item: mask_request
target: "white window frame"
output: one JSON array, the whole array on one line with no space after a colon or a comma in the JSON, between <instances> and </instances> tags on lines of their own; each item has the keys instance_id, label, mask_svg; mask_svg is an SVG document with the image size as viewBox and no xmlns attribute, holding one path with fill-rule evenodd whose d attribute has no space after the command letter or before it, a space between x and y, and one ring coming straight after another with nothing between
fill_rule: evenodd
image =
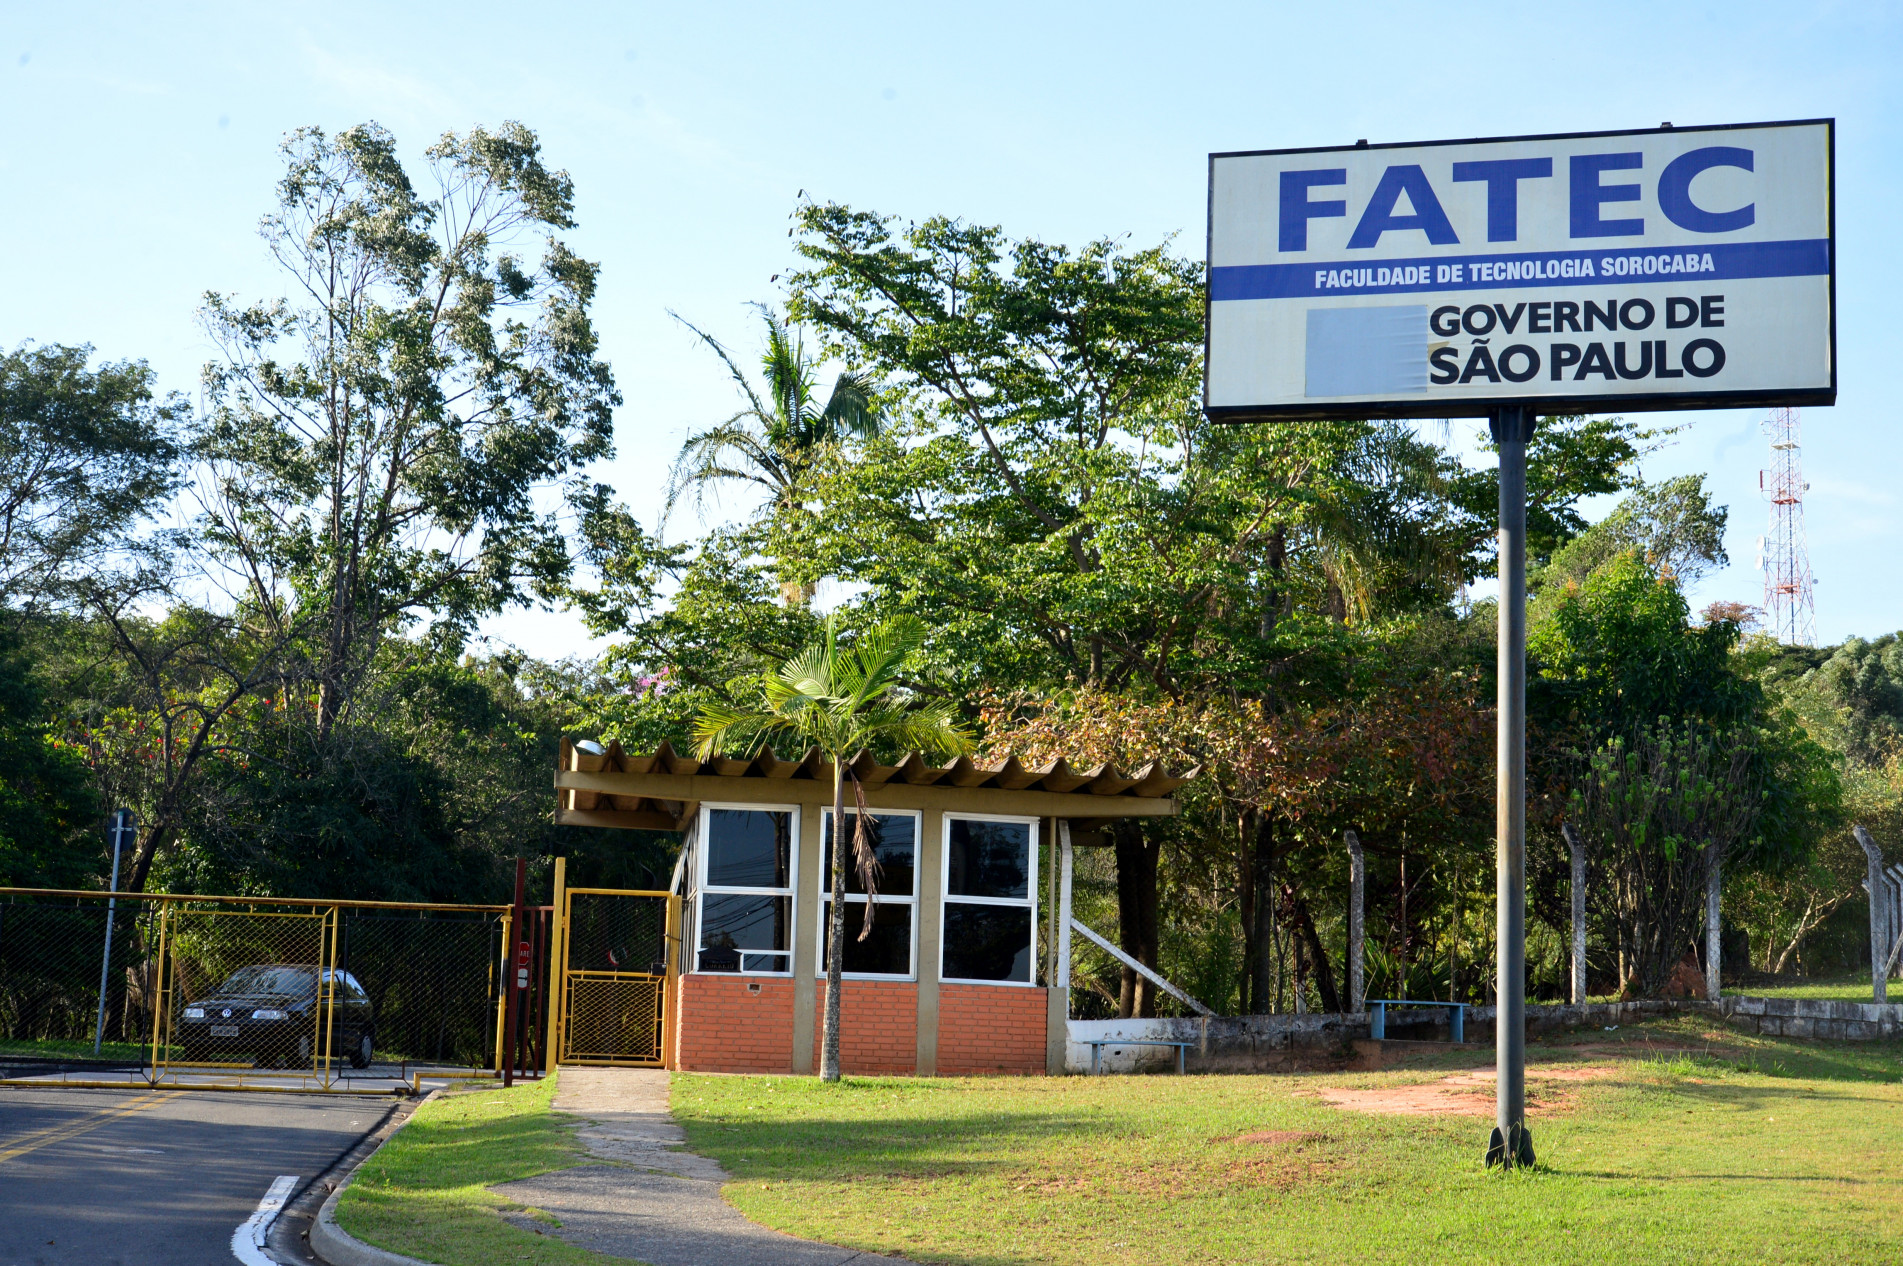
<instances>
[{"instance_id":1,"label":"white window frame","mask_svg":"<svg viewBox=\"0 0 1903 1266\"><path fill-rule=\"evenodd\" d=\"M923 880L922 862L923 844L921 811L868 807L869 814L912 818L914 823L913 891L909 898L880 894L879 903L912 905L911 931L908 974L842 972L842 978L856 980L914 982L918 979L920 904L919 891ZM825 960L826 940L830 933L829 910L831 895L831 874L823 869L819 879L817 902L819 935L815 947L815 976L826 976ZM821 807L821 831L819 855L823 865L832 806ZM857 897L848 890L846 902L849 909L847 935L853 936L850 907L866 904L865 897ZM848 809L848 814L857 814L856 806Z\"/></svg>"},{"instance_id":2,"label":"white window frame","mask_svg":"<svg viewBox=\"0 0 1903 1266\"><path fill-rule=\"evenodd\" d=\"M1033 816L1005 815L946 811L942 816L939 938L939 977L946 983L1025 988L1037 986L1038 962L1038 864L1041 819ZM981 980L945 976L944 964L948 938L945 907L951 904L983 905L1025 909L1029 911L1031 933L1030 956L1030 977L1027 981ZM1029 826L1026 898L994 898L953 895L949 891L950 833L953 820L1015 823Z\"/></svg>"},{"instance_id":3,"label":"white window frame","mask_svg":"<svg viewBox=\"0 0 1903 1266\"><path fill-rule=\"evenodd\" d=\"M799 865L801 830L801 806L793 804L702 802L697 815L697 855L694 866L695 891L692 895L695 914L690 962L693 973L722 977L760 976L782 978L791 977L797 942ZM715 809L790 813L789 888L710 886L707 880L707 868L711 853L711 813ZM709 894L720 896L766 896L787 898L789 911L788 948L783 951L741 950L741 970L733 972L703 971L699 966L706 901ZM748 970L745 966L747 954L758 956L774 955L786 963L786 969L778 971Z\"/></svg>"}]
</instances>

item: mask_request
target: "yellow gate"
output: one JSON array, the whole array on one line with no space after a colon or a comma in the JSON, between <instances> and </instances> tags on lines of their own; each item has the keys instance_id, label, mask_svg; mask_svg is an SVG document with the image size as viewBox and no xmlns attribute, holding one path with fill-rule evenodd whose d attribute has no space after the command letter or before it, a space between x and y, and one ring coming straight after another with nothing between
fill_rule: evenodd
<instances>
[{"instance_id":1,"label":"yellow gate","mask_svg":"<svg viewBox=\"0 0 1903 1266\"><path fill-rule=\"evenodd\" d=\"M176 903L167 905L160 918L148 1080L155 1084L177 1080L180 1073L220 1073L242 1084L244 1070L280 1070L305 1087L330 1088L343 1054L336 1041L338 910L333 908L286 912L237 911ZM269 1079L284 1084L286 1075Z\"/></svg>"},{"instance_id":2,"label":"yellow gate","mask_svg":"<svg viewBox=\"0 0 1903 1266\"><path fill-rule=\"evenodd\" d=\"M679 899L667 892L573 888L565 890L561 935L562 955L558 1063L582 1065L663 1066L666 1062L665 1028L671 1012L670 995L679 964Z\"/></svg>"}]
</instances>

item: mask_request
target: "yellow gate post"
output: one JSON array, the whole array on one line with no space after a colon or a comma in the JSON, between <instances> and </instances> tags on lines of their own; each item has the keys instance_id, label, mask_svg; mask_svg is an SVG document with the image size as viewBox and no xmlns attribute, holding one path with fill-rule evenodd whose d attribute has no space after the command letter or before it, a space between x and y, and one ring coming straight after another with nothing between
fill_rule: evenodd
<instances>
[{"instance_id":1,"label":"yellow gate post","mask_svg":"<svg viewBox=\"0 0 1903 1266\"><path fill-rule=\"evenodd\" d=\"M506 913L501 918L501 956L497 974L493 979L498 983L497 1001L494 1019L494 1045L493 1070L498 1080L502 1077L504 1053L504 1035L507 1000L507 983L509 964L512 957L512 917Z\"/></svg>"},{"instance_id":2,"label":"yellow gate post","mask_svg":"<svg viewBox=\"0 0 1903 1266\"><path fill-rule=\"evenodd\" d=\"M319 937L320 951L324 943L326 925L329 933L328 951L321 974L326 986L323 1005L317 1009L321 1012L323 1029L322 1058L324 1062L322 1086L327 1090L332 1086L332 1061L336 1022L337 960L341 926L341 908L331 906L320 923Z\"/></svg>"},{"instance_id":3,"label":"yellow gate post","mask_svg":"<svg viewBox=\"0 0 1903 1266\"><path fill-rule=\"evenodd\" d=\"M663 987L664 1006L662 1019L663 1029L660 1043L663 1068L673 1069L678 1061L677 1038L684 948L683 941L681 897L670 891L667 904L666 949L666 977Z\"/></svg>"},{"instance_id":4,"label":"yellow gate post","mask_svg":"<svg viewBox=\"0 0 1903 1266\"><path fill-rule=\"evenodd\" d=\"M153 1028L149 1082L155 1084L163 1077L163 1068L169 1061L164 1053L167 1049L161 1042L169 1043L170 1031L170 985L167 958L171 925L171 907L167 906L161 909L159 943L154 976L155 986L153 1005Z\"/></svg>"}]
</instances>

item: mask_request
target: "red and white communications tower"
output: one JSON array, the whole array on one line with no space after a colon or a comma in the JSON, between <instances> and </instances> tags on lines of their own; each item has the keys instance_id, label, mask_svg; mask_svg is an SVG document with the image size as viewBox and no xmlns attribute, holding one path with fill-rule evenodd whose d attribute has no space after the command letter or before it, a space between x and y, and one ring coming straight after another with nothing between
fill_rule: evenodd
<instances>
[{"instance_id":1,"label":"red and white communications tower","mask_svg":"<svg viewBox=\"0 0 1903 1266\"><path fill-rule=\"evenodd\" d=\"M1760 471L1760 490L1770 503L1769 530L1758 542L1758 565L1764 576L1764 606L1768 631L1785 644L1812 646L1816 641L1812 574L1808 560L1802 503L1810 485L1804 481L1801 465L1801 428L1797 408L1776 408L1763 424L1771 445L1771 468Z\"/></svg>"}]
</instances>

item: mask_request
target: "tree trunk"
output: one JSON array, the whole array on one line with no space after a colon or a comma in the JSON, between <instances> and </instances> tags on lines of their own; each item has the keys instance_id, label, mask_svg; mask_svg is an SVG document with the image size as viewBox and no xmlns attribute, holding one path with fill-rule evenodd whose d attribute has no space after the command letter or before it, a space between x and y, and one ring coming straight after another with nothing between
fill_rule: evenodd
<instances>
[{"instance_id":1,"label":"tree trunk","mask_svg":"<svg viewBox=\"0 0 1903 1266\"><path fill-rule=\"evenodd\" d=\"M1279 524L1269 533L1266 543L1266 561L1270 575L1270 581L1263 595L1263 603L1258 634L1265 639L1271 634L1285 613L1283 581L1286 564L1287 531L1285 525Z\"/></svg>"},{"instance_id":2,"label":"tree trunk","mask_svg":"<svg viewBox=\"0 0 1903 1266\"><path fill-rule=\"evenodd\" d=\"M1121 948L1145 967L1156 969L1158 944L1157 845L1147 839L1139 824L1125 821L1113 827L1116 855ZM1119 1009L1120 1018L1155 1016L1155 988L1149 980L1127 967L1122 969Z\"/></svg>"},{"instance_id":3,"label":"tree trunk","mask_svg":"<svg viewBox=\"0 0 1903 1266\"><path fill-rule=\"evenodd\" d=\"M1257 815L1254 822L1253 852L1251 865L1254 956L1251 964L1251 998L1254 1014L1272 1014L1279 1006L1275 966L1275 895L1273 886L1274 838L1269 818Z\"/></svg>"},{"instance_id":4,"label":"tree trunk","mask_svg":"<svg viewBox=\"0 0 1903 1266\"><path fill-rule=\"evenodd\" d=\"M1340 1013L1342 1009L1341 1000L1336 987L1329 958L1320 940L1306 901L1298 894L1290 893L1295 925L1306 951L1306 957L1312 969L1323 1012Z\"/></svg>"},{"instance_id":5,"label":"tree trunk","mask_svg":"<svg viewBox=\"0 0 1903 1266\"><path fill-rule=\"evenodd\" d=\"M832 901L828 924L827 987L823 1034L821 1075L824 1082L840 1081L840 1028L842 997L842 967L846 913L845 888L845 839L843 829L843 754L833 754L832 861L831 871Z\"/></svg>"}]
</instances>

